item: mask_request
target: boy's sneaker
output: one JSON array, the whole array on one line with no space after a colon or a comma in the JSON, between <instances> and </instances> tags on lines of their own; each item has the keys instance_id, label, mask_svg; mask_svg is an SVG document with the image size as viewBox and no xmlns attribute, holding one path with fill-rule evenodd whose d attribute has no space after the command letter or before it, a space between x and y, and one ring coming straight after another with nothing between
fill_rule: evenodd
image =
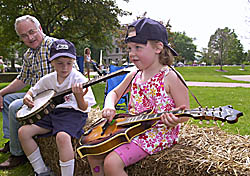
<instances>
[{"instance_id":1,"label":"boy's sneaker","mask_svg":"<svg viewBox=\"0 0 250 176\"><path fill-rule=\"evenodd\" d=\"M48 170L48 171L38 174L35 172L35 176L55 176L55 175L49 167Z\"/></svg>"}]
</instances>

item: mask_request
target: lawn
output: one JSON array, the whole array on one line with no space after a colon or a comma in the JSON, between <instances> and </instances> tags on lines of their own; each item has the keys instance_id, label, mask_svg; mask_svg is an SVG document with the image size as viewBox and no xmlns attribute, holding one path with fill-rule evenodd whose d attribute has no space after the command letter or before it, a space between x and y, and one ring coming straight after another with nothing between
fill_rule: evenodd
<instances>
[{"instance_id":1,"label":"lawn","mask_svg":"<svg viewBox=\"0 0 250 176\"><path fill-rule=\"evenodd\" d=\"M225 75L250 75L250 66L246 66L244 71L240 70L241 67L237 66L224 66L223 68L224 72L218 71L216 71L220 69L220 67L210 66L212 67L178 67L176 68L183 76L186 81L191 81L210 82L235 82L235 83L239 82L239 83L244 81L233 81L230 79L222 76Z\"/></svg>"},{"instance_id":2,"label":"lawn","mask_svg":"<svg viewBox=\"0 0 250 176\"><path fill-rule=\"evenodd\" d=\"M215 107L228 105L232 105L234 109L244 112L244 116L240 117L237 123L233 124L224 123L224 126L221 126L221 122L217 122L221 128L229 133L245 135L249 135L250 133L249 123L250 115L250 94L248 88L243 88L239 87L235 88L211 87L190 87L190 89L195 95L198 99L203 107L207 106L210 107L215 106ZM223 75L250 75L250 67L246 66L244 71L239 70L241 67L224 67L222 68L228 72L220 72L216 71L220 67L178 67L177 69L183 76L187 81L199 81L222 82L242 82L240 81L236 81L223 77ZM9 171L0 171L0 176L24 176L33 175L32 168L28 163L23 166L19 167ZM92 86L97 102L97 107L98 105L101 109L103 104L104 96L105 83L100 83ZM0 146L6 141L2 139L2 115L0 112L0 135L1 139ZM191 109L199 107L198 105L190 94L190 101ZM204 123L200 125L198 120L190 120L190 123L194 123L200 126L214 126L215 124L211 123L208 125ZM0 154L0 162L4 161L8 156L7 154ZM0 83L0 89L7 85L7 83Z\"/></svg>"}]
</instances>

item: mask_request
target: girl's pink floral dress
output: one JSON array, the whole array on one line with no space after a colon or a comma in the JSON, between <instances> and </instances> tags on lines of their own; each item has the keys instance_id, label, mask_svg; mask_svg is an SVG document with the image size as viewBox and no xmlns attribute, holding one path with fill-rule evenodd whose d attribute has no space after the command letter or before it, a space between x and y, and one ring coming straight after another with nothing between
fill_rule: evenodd
<instances>
[{"instance_id":1,"label":"girl's pink floral dress","mask_svg":"<svg viewBox=\"0 0 250 176\"><path fill-rule=\"evenodd\" d=\"M164 77L169 73L169 67L163 67L160 72L147 81L143 83L140 82L141 76L141 72L138 73L132 83L131 94L129 108L130 113L137 114L149 109L153 110L153 113L158 113L172 110L175 106L174 101L166 92L164 86ZM174 128L169 128L159 120L158 120L156 124L151 129L140 135L131 140L138 145L149 154L153 154L173 145L177 142L179 133L180 125L178 125Z\"/></svg>"}]
</instances>

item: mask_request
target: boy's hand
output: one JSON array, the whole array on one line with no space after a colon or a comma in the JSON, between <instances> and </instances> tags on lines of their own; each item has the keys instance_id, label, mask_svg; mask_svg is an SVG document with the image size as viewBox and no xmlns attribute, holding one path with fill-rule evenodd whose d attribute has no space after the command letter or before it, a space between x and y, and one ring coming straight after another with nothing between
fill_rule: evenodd
<instances>
[{"instance_id":1,"label":"boy's hand","mask_svg":"<svg viewBox=\"0 0 250 176\"><path fill-rule=\"evenodd\" d=\"M72 92L73 92L75 96L79 96L84 97L82 96L86 95L87 91L88 93L88 89L87 87L84 91L81 83L74 83L76 84L72 85Z\"/></svg>"},{"instance_id":2,"label":"boy's hand","mask_svg":"<svg viewBox=\"0 0 250 176\"><path fill-rule=\"evenodd\" d=\"M23 99L23 103L29 107L29 108L33 108L34 106L34 102L32 97L30 96L32 95L26 94Z\"/></svg>"},{"instance_id":3,"label":"boy's hand","mask_svg":"<svg viewBox=\"0 0 250 176\"><path fill-rule=\"evenodd\" d=\"M189 120L189 117L178 117L171 113L165 113L161 115L161 121L169 127L175 127L177 124L182 123L183 123ZM185 105L183 105L179 107L173 110L183 110L185 109Z\"/></svg>"}]
</instances>

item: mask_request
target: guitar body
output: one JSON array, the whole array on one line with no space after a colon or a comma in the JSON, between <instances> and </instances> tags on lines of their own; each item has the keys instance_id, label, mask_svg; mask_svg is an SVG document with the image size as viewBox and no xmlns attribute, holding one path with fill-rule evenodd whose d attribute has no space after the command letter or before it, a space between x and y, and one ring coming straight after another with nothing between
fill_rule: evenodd
<instances>
[{"instance_id":1,"label":"guitar body","mask_svg":"<svg viewBox=\"0 0 250 176\"><path fill-rule=\"evenodd\" d=\"M243 115L243 113L239 111L234 109L231 105L215 108L214 107L210 108L197 108L190 110L176 110L168 112L163 112L154 114L147 111L140 114L135 115L127 114L117 114L113 120L112 123L108 123L106 119L95 123L89 131L84 134L80 140L80 147L77 148L77 151L81 158L90 155L100 155L110 151L123 144L131 142L134 137L139 135L145 132L153 126L160 118L163 113L172 113L179 117L183 116L190 117L200 120L209 120L227 122L232 124L237 122L239 117Z\"/></svg>"},{"instance_id":2,"label":"guitar body","mask_svg":"<svg viewBox=\"0 0 250 176\"><path fill-rule=\"evenodd\" d=\"M107 123L106 120L102 122L91 130L87 135L83 135L80 141L80 145L81 145L77 150L77 151L81 158L90 155L98 155L103 154L110 151L123 144L131 142L132 139L137 136L143 133L152 127L152 126L155 122L155 121L136 123L130 125L122 126L117 126L117 122L122 121L126 118L119 118L121 119L117 119L114 123L110 125L103 132L103 128L106 123Z\"/></svg>"}]
</instances>

